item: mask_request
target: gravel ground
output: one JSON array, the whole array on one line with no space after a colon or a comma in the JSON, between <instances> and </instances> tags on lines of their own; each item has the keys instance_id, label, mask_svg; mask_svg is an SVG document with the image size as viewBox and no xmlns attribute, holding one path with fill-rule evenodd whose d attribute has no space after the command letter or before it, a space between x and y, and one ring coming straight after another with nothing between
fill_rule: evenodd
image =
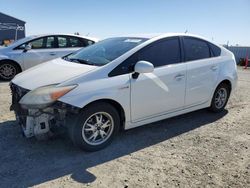
<instances>
[{"instance_id":1,"label":"gravel ground","mask_svg":"<svg viewBox=\"0 0 250 188\"><path fill-rule=\"evenodd\" d=\"M15 121L13 112L9 112L10 98L8 83L0 83L0 187L28 187L32 186L39 187L159 187L250 187L250 71L239 68L239 78L238 87L234 94L232 95L225 111L219 114L214 114L201 110L127 131L120 134L109 147L97 152L89 153L81 151L73 146L67 139L59 138L40 143L34 139L27 139L23 138Z\"/></svg>"}]
</instances>

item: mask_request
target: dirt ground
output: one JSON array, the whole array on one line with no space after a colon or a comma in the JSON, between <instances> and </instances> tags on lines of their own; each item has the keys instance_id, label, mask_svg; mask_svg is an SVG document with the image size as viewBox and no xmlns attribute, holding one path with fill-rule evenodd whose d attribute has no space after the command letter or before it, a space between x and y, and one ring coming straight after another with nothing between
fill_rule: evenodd
<instances>
[{"instance_id":1,"label":"dirt ground","mask_svg":"<svg viewBox=\"0 0 250 188\"><path fill-rule=\"evenodd\" d=\"M34 139L24 139L14 119L14 114L8 110L11 100L8 83L0 83L0 182L0 187L28 187L32 186L41 187L151 187L250 187L250 70L243 70L239 67L239 78L238 87L234 94L232 95L225 111L219 114L210 113L205 110L201 110L120 133L111 145L103 150L91 153L84 152L74 147L67 139L59 138L44 142L39 142Z\"/></svg>"}]
</instances>

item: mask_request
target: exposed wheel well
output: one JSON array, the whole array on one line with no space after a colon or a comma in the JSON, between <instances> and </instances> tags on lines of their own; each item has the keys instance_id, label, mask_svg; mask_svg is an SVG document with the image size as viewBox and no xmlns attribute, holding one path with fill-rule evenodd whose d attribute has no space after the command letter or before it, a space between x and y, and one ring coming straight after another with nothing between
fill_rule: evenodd
<instances>
[{"instance_id":1,"label":"exposed wheel well","mask_svg":"<svg viewBox=\"0 0 250 188\"><path fill-rule=\"evenodd\" d=\"M88 107L89 105L93 105L94 103L105 102L110 104L116 108L119 114L120 118L120 128L123 129L124 129L125 121L125 112L122 106L117 101L110 99L99 99L101 100L97 100L90 103L85 106L84 108Z\"/></svg>"},{"instance_id":2,"label":"exposed wheel well","mask_svg":"<svg viewBox=\"0 0 250 188\"><path fill-rule=\"evenodd\" d=\"M16 61L8 59L2 59L4 60L0 60L0 63L3 62L15 64L19 70L19 72L22 72L22 68L21 67Z\"/></svg>"}]
</instances>

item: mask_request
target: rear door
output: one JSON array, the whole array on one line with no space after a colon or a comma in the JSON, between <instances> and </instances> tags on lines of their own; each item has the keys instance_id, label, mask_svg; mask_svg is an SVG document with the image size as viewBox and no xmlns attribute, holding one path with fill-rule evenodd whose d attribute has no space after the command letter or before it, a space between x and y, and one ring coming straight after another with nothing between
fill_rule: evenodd
<instances>
[{"instance_id":1,"label":"rear door","mask_svg":"<svg viewBox=\"0 0 250 188\"><path fill-rule=\"evenodd\" d=\"M209 43L203 40L192 37L183 37L184 51L185 55L185 59L187 66L187 78L186 93L185 106L188 107L198 105L206 102L209 100L215 86L218 77L219 71L219 64L218 57L213 57L212 51L211 51Z\"/></svg>"}]
</instances>

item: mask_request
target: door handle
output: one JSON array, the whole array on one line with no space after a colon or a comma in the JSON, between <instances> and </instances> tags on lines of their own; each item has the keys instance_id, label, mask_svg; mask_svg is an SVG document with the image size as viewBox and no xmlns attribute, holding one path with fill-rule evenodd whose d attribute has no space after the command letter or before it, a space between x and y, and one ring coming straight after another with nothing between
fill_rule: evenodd
<instances>
[{"instance_id":1,"label":"door handle","mask_svg":"<svg viewBox=\"0 0 250 188\"><path fill-rule=\"evenodd\" d=\"M48 54L52 56L56 55L56 53L51 52L53 53Z\"/></svg>"},{"instance_id":2,"label":"door handle","mask_svg":"<svg viewBox=\"0 0 250 188\"><path fill-rule=\"evenodd\" d=\"M215 65L214 65L209 68L213 71L215 71L219 68Z\"/></svg>"},{"instance_id":3,"label":"door handle","mask_svg":"<svg viewBox=\"0 0 250 188\"><path fill-rule=\"evenodd\" d=\"M183 74L177 74L175 77L176 80L179 81L186 76Z\"/></svg>"}]
</instances>

